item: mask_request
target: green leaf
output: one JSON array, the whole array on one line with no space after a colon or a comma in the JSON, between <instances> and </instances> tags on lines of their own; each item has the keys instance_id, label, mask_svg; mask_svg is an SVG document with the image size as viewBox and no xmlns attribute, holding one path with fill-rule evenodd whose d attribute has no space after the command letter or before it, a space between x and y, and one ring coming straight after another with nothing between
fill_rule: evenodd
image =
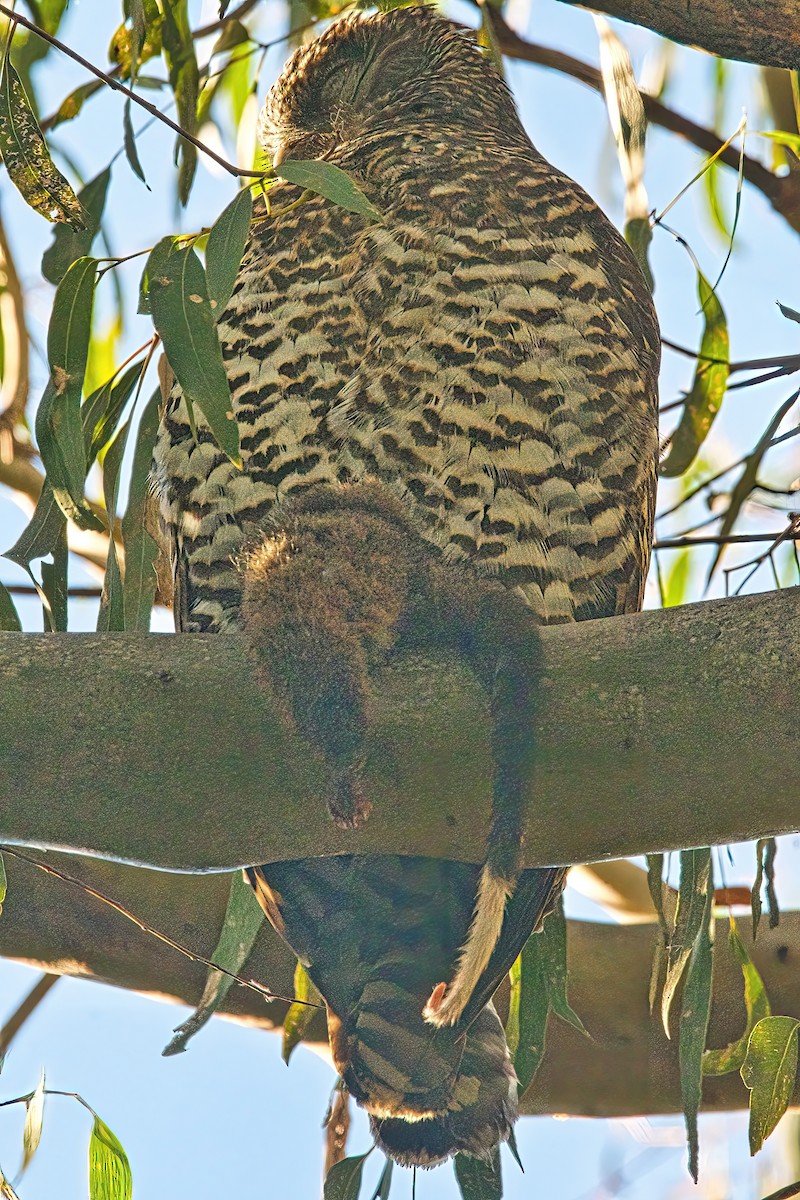
<instances>
[{"instance_id":1,"label":"green leaf","mask_svg":"<svg viewBox=\"0 0 800 1200\"><path fill-rule=\"evenodd\" d=\"M127 509L122 521L122 534L125 553L125 569L123 585L124 618L125 630L148 632L156 587L155 563L158 547L146 527L149 473L159 422L160 388L156 388L143 413L139 424L130 478Z\"/></svg>"},{"instance_id":2,"label":"green leaf","mask_svg":"<svg viewBox=\"0 0 800 1200\"><path fill-rule=\"evenodd\" d=\"M784 317L795 322L800 323L800 312L797 311L779 302L777 302L780 311Z\"/></svg>"},{"instance_id":3,"label":"green leaf","mask_svg":"<svg viewBox=\"0 0 800 1200\"><path fill-rule=\"evenodd\" d=\"M370 1200L388 1200L390 1193L391 1182L394 1164L392 1160L387 1158L383 1170Z\"/></svg>"},{"instance_id":4,"label":"green leaf","mask_svg":"<svg viewBox=\"0 0 800 1200\"><path fill-rule=\"evenodd\" d=\"M121 416L141 376L147 359L140 359L119 375L117 371L99 388L86 399L81 409L82 425L89 467L102 451L113 436Z\"/></svg>"},{"instance_id":5,"label":"green leaf","mask_svg":"<svg viewBox=\"0 0 800 1200\"><path fill-rule=\"evenodd\" d=\"M76 118L80 113L86 100L106 86L102 80L94 79L77 87L64 98L58 108L49 118L47 124L49 131L51 131L60 125Z\"/></svg>"},{"instance_id":6,"label":"green leaf","mask_svg":"<svg viewBox=\"0 0 800 1200\"><path fill-rule=\"evenodd\" d=\"M698 270L697 274L699 299L704 315L704 326L693 385L685 400L681 420L671 439L669 453L659 469L664 477L676 477L688 470L701 447L719 410L726 390L729 371L729 337L726 316L717 296L703 274Z\"/></svg>"},{"instance_id":7,"label":"green leaf","mask_svg":"<svg viewBox=\"0 0 800 1200\"><path fill-rule=\"evenodd\" d=\"M517 1037L517 1047L513 1057L513 1065L519 1081L519 1094L523 1095L533 1079L544 1056L546 1028L550 1005L544 976L543 957L540 946L542 932L531 937L518 958L519 970L519 989L515 1018L519 1030L515 1033L512 1022L512 1035Z\"/></svg>"},{"instance_id":8,"label":"green leaf","mask_svg":"<svg viewBox=\"0 0 800 1200\"><path fill-rule=\"evenodd\" d=\"M166 237L159 242L149 256L146 267L149 301L155 326L162 339L167 358L190 405L197 405L201 410L211 431L221 448L236 465L241 466L238 429L232 412L229 386L223 363L221 349L208 296L205 272L193 248L179 249L172 238Z\"/></svg>"},{"instance_id":9,"label":"green leaf","mask_svg":"<svg viewBox=\"0 0 800 1200\"><path fill-rule=\"evenodd\" d=\"M105 455L103 466L104 497L108 521L109 534L108 555L97 622L97 632L124 632L124 613L122 579L113 531L115 526L120 472L130 426L129 420L116 434Z\"/></svg>"},{"instance_id":10,"label":"green leaf","mask_svg":"<svg viewBox=\"0 0 800 1200\"><path fill-rule=\"evenodd\" d=\"M205 256L207 285L211 306L217 319L222 315L231 295L241 263L249 232L253 206L251 190L247 187L240 190L232 202L226 207L209 232Z\"/></svg>"},{"instance_id":11,"label":"green leaf","mask_svg":"<svg viewBox=\"0 0 800 1200\"><path fill-rule=\"evenodd\" d=\"M7 58L0 77L0 150L10 178L30 207L51 221L67 222L76 230L85 228L85 216L79 201L68 182L53 163L40 128L18 75Z\"/></svg>"},{"instance_id":12,"label":"green leaf","mask_svg":"<svg viewBox=\"0 0 800 1200\"><path fill-rule=\"evenodd\" d=\"M42 274L51 284L58 285L73 262L89 254L96 235L99 231L111 175L110 165L82 188L78 195L84 214L85 227L77 232L64 224L57 225L53 232L53 241L44 253L42 259Z\"/></svg>"},{"instance_id":13,"label":"green leaf","mask_svg":"<svg viewBox=\"0 0 800 1200\"><path fill-rule=\"evenodd\" d=\"M5 552L5 557L26 569L31 561L51 553L59 537L60 532L65 523L65 519L55 499L51 485L46 479L32 518L12 548Z\"/></svg>"},{"instance_id":14,"label":"green leaf","mask_svg":"<svg viewBox=\"0 0 800 1200\"><path fill-rule=\"evenodd\" d=\"M66 632L68 620L68 547L66 522L62 521L56 541L52 551L53 563L42 562L42 580L41 591L46 621L49 625L51 632Z\"/></svg>"},{"instance_id":15,"label":"green leaf","mask_svg":"<svg viewBox=\"0 0 800 1200\"><path fill-rule=\"evenodd\" d=\"M552 912L546 918L539 936L543 963L545 983L551 1010L562 1020L573 1027L579 1033L589 1036L580 1018L570 1006L567 996L567 933L562 896L560 896Z\"/></svg>"},{"instance_id":16,"label":"green leaf","mask_svg":"<svg viewBox=\"0 0 800 1200\"><path fill-rule=\"evenodd\" d=\"M723 1049L706 1051L703 1056L703 1075L723 1075L740 1069L745 1060L750 1036L755 1025L762 1019L771 1015L770 1005L763 982L738 932L735 920L730 916L729 944L732 952L740 964L744 979L744 995L746 1014L746 1026L742 1036Z\"/></svg>"},{"instance_id":17,"label":"green leaf","mask_svg":"<svg viewBox=\"0 0 800 1200\"><path fill-rule=\"evenodd\" d=\"M502 1200L503 1192L499 1150L496 1146L489 1162L464 1154L456 1154L454 1161L455 1174L462 1200Z\"/></svg>"},{"instance_id":18,"label":"green leaf","mask_svg":"<svg viewBox=\"0 0 800 1200\"><path fill-rule=\"evenodd\" d=\"M21 631L21 623L11 596L7 588L0 582L0 631L8 631L17 632Z\"/></svg>"},{"instance_id":19,"label":"green leaf","mask_svg":"<svg viewBox=\"0 0 800 1200\"><path fill-rule=\"evenodd\" d=\"M675 925L670 938L666 976L662 997L661 1013L665 1034L669 1037L669 1018L672 1001L685 970L696 941L701 934L709 888L711 857L710 848L681 851L680 861L681 865L679 892L675 917Z\"/></svg>"},{"instance_id":20,"label":"green leaf","mask_svg":"<svg viewBox=\"0 0 800 1200\"><path fill-rule=\"evenodd\" d=\"M649 985L649 1010L653 1013L669 940L669 925L664 903L665 889L663 878L664 857L662 853L647 855L647 867L648 887L658 919L660 935L655 946Z\"/></svg>"},{"instance_id":21,"label":"green leaf","mask_svg":"<svg viewBox=\"0 0 800 1200\"><path fill-rule=\"evenodd\" d=\"M175 96L179 123L184 130L193 135L197 133L197 112L199 89L199 72L188 13L188 0L164 0L162 32L162 44L169 71L169 80ZM181 204L187 203L197 164L197 151L194 145L184 139L178 139L179 170L178 191Z\"/></svg>"},{"instance_id":22,"label":"green leaf","mask_svg":"<svg viewBox=\"0 0 800 1200\"><path fill-rule=\"evenodd\" d=\"M770 1016L761 1020L755 1027L750 1037L745 1061L741 1069L741 1076L750 1093L750 1111L749 1138L751 1155L755 1155L775 1128L788 1106L795 1083L798 1058L798 1031L800 1020L787 1016Z\"/></svg>"},{"instance_id":23,"label":"green leaf","mask_svg":"<svg viewBox=\"0 0 800 1200\"><path fill-rule=\"evenodd\" d=\"M798 389L777 409L752 452L747 456L742 473L735 485L719 531L720 538L725 538L730 534L744 504L757 484L757 479L763 459L778 428L783 419L796 402L800 393ZM725 549L725 545L719 544L716 549L707 577L709 583Z\"/></svg>"},{"instance_id":24,"label":"green leaf","mask_svg":"<svg viewBox=\"0 0 800 1200\"><path fill-rule=\"evenodd\" d=\"M248 958L264 919L264 915L252 890L240 870L233 874L227 907L219 940L212 956L213 961L234 974L239 972ZM210 969L199 1005L193 1014L175 1030L175 1035L162 1053L165 1057L184 1052L190 1038L202 1028L218 1008L234 981L219 971Z\"/></svg>"},{"instance_id":25,"label":"green leaf","mask_svg":"<svg viewBox=\"0 0 800 1200\"><path fill-rule=\"evenodd\" d=\"M89 1144L89 1200L132 1200L132 1176L127 1156L120 1142L109 1128L99 1117L95 1116Z\"/></svg>"},{"instance_id":26,"label":"green leaf","mask_svg":"<svg viewBox=\"0 0 800 1200\"><path fill-rule=\"evenodd\" d=\"M362 1155L346 1158L335 1164L328 1172L324 1183L323 1200L358 1200L362 1179L363 1165L371 1150Z\"/></svg>"},{"instance_id":27,"label":"green leaf","mask_svg":"<svg viewBox=\"0 0 800 1200\"><path fill-rule=\"evenodd\" d=\"M282 1057L287 1066L295 1047L302 1041L307 1030L318 1010L314 1005L322 1004L322 997L301 962L298 959L294 974L294 990L295 1002L289 1008L283 1022Z\"/></svg>"},{"instance_id":28,"label":"green leaf","mask_svg":"<svg viewBox=\"0 0 800 1200\"><path fill-rule=\"evenodd\" d=\"M698 1117L702 1087L702 1064L711 1006L713 955L713 922L712 917L713 891L708 887L701 915L701 923L691 951L683 991L679 1027L679 1056L682 1102L689 1146L689 1170L696 1184L698 1178L699 1158Z\"/></svg>"},{"instance_id":29,"label":"green leaf","mask_svg":"<svg viewBox=\"0 0 800 1200\"><path fill-rule=\"evenodd\" d=\"M4 860L2 853L0 853L0 912L2 912L2 908L7 894L7 878Z\"/></svg>"},{"instance_id":30,"label":"green leaf","mask_svg":"<svg viewBox=\"0 0 800 1200\"><path fill-rule=\"evenodd\" d=\"M149 189L139 157L133 127L131 115L131 102L128 98L123 111L123 133L125 154L131 168L136 175Z\"/></svg>"},{"instance_id":31,"label":"green leaf","mask_svg":"<svg viewBox=\"0 0 800 1200\"><path fill-rule=\"evenodd\" d=\"M317 160L285 160L274 171L280 178L322 196L342 208L362 215L380 223L384 218L345 171L329 162Z\"/></svg>"},{"instance_id":32,"label":"green leaf","mask_svg":"<svg viewBox=\"0 0 800 1200\"><path fill-rule=\"evenodd\" d=\"M84 497L84 484L87 468L86 454L80 413L81 397L90 340L92 306L97 273L97 261L84 256L72 264L57 287L48 332L48 359L51 376L36 415L36 432L39 451L57 502L65 514L83 528L98 530L103 528L86 503Z\"/></svg>"},{"instance_id":33,"label":"green leaf","mask_svg":"<svg viewBox=\"0 0 800 1200\"><path fill-rule=\"evenodd\" d=\"M31 1098L26 1105L26 1113L23 1134L23 1160L20 1175L26 1170L36 1152L41 1138L45 1097L45 1075L43 1071L39 1082Z\"/></svg>"},{"instance_id":34,"label":"green leaf","mask_svg":"<svg viewBox=\"0 0 800 1200\"><path fill-rule=\"evenodd\" d=\"M120 67L120 73L123 79L130 79L136 76L139 66L156 55L160 54L162 49L162 16L154 0L135 0L130 9L130 29L126 23L117 28L112 38L108 53L109 61Z\"/></svg>"}]
</instances>

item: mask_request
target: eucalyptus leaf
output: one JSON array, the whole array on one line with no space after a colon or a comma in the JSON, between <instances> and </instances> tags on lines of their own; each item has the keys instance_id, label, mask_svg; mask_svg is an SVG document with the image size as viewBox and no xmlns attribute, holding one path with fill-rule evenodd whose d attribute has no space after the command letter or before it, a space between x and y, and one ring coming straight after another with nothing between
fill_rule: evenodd
<instances>
[{"instance_id":1,"label":"eucalyptus leaf","mask_svg":"<svg viewBox=\"0 0 800 1200\"><path fill-rule=\"evenodd\" d=\"M146 527L147 510L149 495L149 473L159 422L160 388L156 388L143 413L138 428L130 478L127 507L122 522L122 534L125 553L125 569L123 585L124 621L126 630L148 632L156 587L155 563L158 547Z\"/></svg>"},{"instance_id":2,"label":"eucalyptus leaf","mask_svg":"<svg viewBox=\"0 0 800 1200\"><path fill-rule=\"evenodd\" d=\"M4 857L0 851L0 912L2 912L2 908L7 894L7 878Z\"/></svg>"},{"instance_id":3,"label":"eucalyptus leaf","mask_svg":"<svg viewBox=\"0 0 800 1200\"><path fill-rule=\"evenodd\" d=\"M455 1175L462 1200L502 1200L503 1192L499 1148L495 1147L490 1162L464 1154L456 1154L454 1161Z\"/></svg>"},{"instance_id":4,"label":"eucalyptus leaf","mask_svg":"<svg viewBox=\"0 0 800 1200\"><path fill-rule=\"evenodd\" d=\"M149 304L155 326L162 339L167 358L189 403L200 408L213 435L223 451L235 464L241 466L238 429L232 412L229 386L208 294L205 273L194 248L179 248L172 238L166 237L159 242L149 256L146 267Z\"/></svg>"},{"instance_id":5,"label":"eucalyptus leaf","mask_svg":"<svg viewBox=\"0 0 800 1200\"><path fill-rule=\"evenodd\" d=\"M169 72L169 80L175 97L179 123L184 130L193 135L197 133L197 111L199 91L199 74L188 10L188 0L164 0L161 32L163 49ZM178 193L182 205L187 203L197 165L197 149L193 144L179 137L177 149L179 164Z\"/></svg>"},{"instance_id":6,"label":"eucalyptus leaf","mask_svg":"<svg viewBox=\"0 0 800 1200\"><path fill-rule=\"evenodd\" d=\"M126 158L134 173L150 191L138 154L131 115L131 102L128 98L123 111L123 141Z\"/></svg>"},{"instance_id":7,"label":"eucalyptus leaf","mask_svg":"<svg viewBox=\"0 0 800 1200\"><path fill-rule=\"evenodd\" d=\"M361 1187L364 1162L372 1151L368 1151L363 1155L345 1158L331 1167L325 1178L323 1194L323 1200L358 1200Z\"/></svg>"},{"instance_id":8,"label":"eucalyptus leaf","mask_svg":"<svg viewBox=\"0 0 800 1200\"><path fill-rule=\"evenodd\" d=\"M253 204L251 190L246 187L238 192L235 198L223 211L210 230L206 247L205 264L208 293L212 309L217 319L222 315L230 298L242 260L252 218Z\"/></svg>"},{"instance_id":9,"label":"eucalyptus leaf","mask_svg":"<svg viewBox=\"0 0 800 1200\"><path fill-rule=\"evenodd\" d=\"M741 1070L741 1076L750 1093L750 1109L749 1138L751 1155L755 1155L762 1147L787 1109L795 1085L798 1059L798 1032L800 1021L790 1016L770 1016L761 1020L754 1028L749 1041L746 1058Z\"/></svg>"},{"instance_id":10,"label":"eucalyptus leaf","mask_svg":"<svg viewBox=\"0 0 800 1200\"><path fill-rule=\"evenodd\" d=\"M388 1200L390 1192L394 1163L391 1159L387 1158L383 1170L370 1200Z\"/></svg>"},{"instance_id":11,"label":"eucalyptus leaf","mask_svg":"<svg viewBox=\"0 0 800 1200\"><path fill-rule=\"evenodd\" d=\"M670 938L665 982L662 997L661 1014L665 1033L669 1037L669 1020L671 1005L697 939L704 923L706 903L709 887L711 859L710 848L681 851L680 861L681 865L679 891L674 926Z\"/></svg>"},{"instance_id":12,"label":"eucalyptus leaf","mask_svg":"<svg viewBox=\"0 0 800 1200\"><path fill-rule=\"evenodd\" d=\"M45 1095L45 1074L43 1070L38 1084L31 1098L26 1105L26 1113L23 1131L23 1159L20 1174L24 1173L36 1152L40 1142L42 1130Z\"/></svg>"},{"instance_id":13,"label":"eucalyptus leaf","mask_svg":"<svg viewBox=\"0 0 800 1200\"><path fill-rule=\"evenodd\" d=\"M17 632L21 631L21 623L12 598L7 588L0 582L0 631L11 632Z\"/></svg>"},{"instance_id":14,"label":"eucalyptus leaf","mask_svg":"<svg viewBox=\"0 0 800 1200\"><path fill-rule=\"evenodd\" d=\"M109 1128L99 1117L95 1116L89 1144L89 1200L132 1200L132 1176L127 1156L120 1142Z\"/></svg>"},{"instance_id":15,"label":"eucalyptus leaf","mask_svg":"<svg viewBox=\"0 0 800 1200\"><path fill-rule=\"evenodd\" d=\"M381 223L384 218L346 172L332 163L320 160L287 160L279 163L274 172L282 179L322 196L342 208L362 215Z\"/></svg>"},{"instance_id":16,"label":"eucalyptus leaf","mask_svg":"<svg viewBox=\"0 0 800 1200\"><path fill-rule=\"evenodd\" d=\"M66 522L62 520L52 553L53 563L44 561L41 568L42 578L40 593L43 599L45 622L51 632L66 632L68 620L68 547Z\"/></svg>"},{"instance_id":17,"label":"eucalyptus leaf","mask_svg":"<svg viewBox=\"0 0 800 1200\"><path fill-rule=\"evenodd\" d=\"M94 239L99 231L111 176L110 165L83 187L77 196L85 215L85 228L76 231L64 223L54 227L52 244L45 250L42 259L42 274L51 284L58 285L74 261L89 255Z\"/></svg>"},{"instance_id":18,"label":"eucalyptus leaf","mask_svg":"<svg viewBox=\"0 0 800 1200\"><path fill-rule=\"evenodd\" d=\"M233 874L227 907L219 940L212 956L213 961L234 974L239 972L248 958L264 919L264 914L242 872L238 871ZM194 1013L175 1030L175 1035L162 1053L169 1056L184 1052L190 1038L202 1028L219 1007L234 981L222 972L211 969L199 1004Z\"/></svg>"},{"instance_id":19,"label":"eucalyptus leaf","mask_svg":"<svg viewBox=\"0 0 800 1200\"><path fill-rule=\"evenodd\" d=\"M704 317L704 325L693 384L685 399L681 419L671 439L668 455L661 465L660 472L664 477L677 477L689 469L709 432L720 407L727 387L730 351L729 336L726 315L718 298L703 274L698 269L697 276L698 294Z\"/></svg>"},{"instance_id":20,"label":"eucalyptus leaf","mask_svg":"<svg viewBox=\"0 0 800 1200\"><path fill-rule=\"evenodd\" d=\"M0 152L10 178L28 205L52 222L67 222L75 231L85 228L86 216L78 199L70 185L54 164L20 78L7 57L0 73Z\"/></svg>"},{"instance_id":21,"label":"eucalyptus leaf","mask_svg":"<svg viewBox=\"0 0 800 1200\"><path fill-rule=\"evenodd\" d=\"M746 1014L746 1026L741 1036L721 1050L705 1050L702 1067L704 1075L723 1075L740 1069L745 1060L750 1036L755 1025L764 1018L771 1015L770 1004L763 981L738 931L735 920L730 916L729 945L742 970L744 981L744 998Z\"/></svg>"},{"instance_id":22,"label":"eucalyptus leaf","mask_svg":"<svg viewBox=\"0 0 800 1200\"><path fill-rule=\"evenodd\" d=\"M711 1006L713 962L713 920L712 916L713 890L709 887L705 894L700 926L692 947L683 990L679 1026L679 1061L682 1102L689 1146L689 1170L696 1184L698 1179L699 1161L698 1117L702 1088L702 1066Z\"/></svg>"},{"instance_id":23,"label":"eucalyptus leaf","mask_svg":"<svg viewBox=\"0 0 800 1200\"><path fill-rule=\"evenodd\" d=\"M116 434L105 455L103 466L103 476L104 496L109 528L108 555L97 622L97 632L121 632L125 629L122 579L114 534L121 467L125 451L130 424L129 420Z\"/></svg>"},{"instance_id":24,"label":"eucalyptus leaf","mask_svg":"<svg viewBox=\"0 0 800 1200\"><path fill-rule=\"evenodd\" d=\"M288 1064L293 1051L303 1039L307 1030L318 1010L315 1006L322 1004L322 997L301 962L297 960L294 974L294 993L295 1001L289 1008L283 1021L282 1055L284 1062Z\"/></svg>"}]
</instances>

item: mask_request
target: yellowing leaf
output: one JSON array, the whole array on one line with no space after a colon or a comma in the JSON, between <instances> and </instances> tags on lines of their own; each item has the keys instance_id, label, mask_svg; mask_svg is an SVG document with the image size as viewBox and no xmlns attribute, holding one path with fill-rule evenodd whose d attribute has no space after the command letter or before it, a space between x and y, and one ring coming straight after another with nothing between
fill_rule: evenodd
<instances>
[{"instance_id":1,"label":"yellowing leaf","mask_svg":"<svg viewBox=\"0 0 800 1200\"><path fill-rule=\"evenodd\" d=\"M21 1173L26 1170L38 1147L41 1137L45 1096L45 1074L43 1071L39 1083L31 1098L26 1105L26 1114L23 1132L23 1160Z\"/></svg>"},{"instance_id":2,"label":"yellowing leaf","mask_svg":"<svg viewBox=\"0 0 800 1200\"><path fill-rule=\"evenodd\" d=\"M132 1176L127 1156L120 1142L109 1128L99 1117L95 1116L89 1144L89 1200L132 1200Z\"/></svg>"},{"instance_id":3,"label":"yellowing leaf","mask_svg":"<svg viewBox=\"0 0 800 1200\"><path fill-rule=\"evenodd\" d=\"M744 996L747 1018L745 1030L740 1037L723 1049L706 1051L703 1056L703 1075L722 1075L740 1069L745 1060L750 1036L755 1025L765 1017L771 1015L770 1005L763 982L738 932L735 920L730 916L729 946L740 964L744 979Z\"/></svg>"},{"instance_id":4,"label":"yellowing leaf","mask_svg":"<svg viewBox=\"0 0 800 1200\"><path fill-rule=\"evenodd\" d=\"M291 1005L286 1014L283 1024L282 1059L288 1064L293 1051L302 1040L318 1009L314 1006L322 1003L322 996L298 959L294 974L294 994L296 1002Z\"/></svg>"},{"instance_id":5,"label":"yellowing leaf","mask_svg":"<svg viewBox=\"0 0 800 1200\"><path fill-rule=\"evenodd\" d=\"M40 128L18 75L6 57L0 78L0 153L8 171L9 176L29 206L52 222L68 222L76 231L85 228L86 221L83 209L71 186L53 163Z\"/></svg>"}]
</instances>

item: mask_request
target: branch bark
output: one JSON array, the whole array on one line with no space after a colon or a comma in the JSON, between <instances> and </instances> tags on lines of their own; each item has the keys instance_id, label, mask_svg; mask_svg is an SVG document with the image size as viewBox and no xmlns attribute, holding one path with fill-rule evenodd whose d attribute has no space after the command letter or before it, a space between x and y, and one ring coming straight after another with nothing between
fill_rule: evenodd
<instances>
[{"instance_id":1,"label":"branch bark","mask_svg":"<svg viewBox=\"0 0 800 1200\"><path fill-rule=\"evenodd\" d=\"M336 830L324 812L322 772L309 747L286 727L255 684L239 638L218 636L0 634L0 778L4 779L0 841L70 850L175 870L225 870L246 864L333 853L409 853L481 861L488 822L491 768L486 698L458 659L407 657L383 669L378 679L365 778L375 809L358 832ZM800 713L800 589L543 629L545 657L537 773L526 816L526 866L587 861L800 831L800 758L795 750Z\"/></svg>"},{"instance_id":2,"label":"branch bark","mask_svg":"<svg viewBox=\"0 0 800 1200\"><path fill-rule=\"evenodd\" d=\"M570 1000L591 1033L590 1041L559 1021L551 1022L544 1065L523 1103L523 1111L609 1117L681 1111L676 1041L668 1042L648 1007L648 983L656 926L616 926L572 921L568 933ZM146 935L113 910L73 890L26 863L8 859L9 890L0 924L0 954L44 970L100 980L156 997L195 1005L202 993L205 970ZM213 953L226 906L229 877L178 875L53 854L47 860L113 896L148 922L205 955ZM800 913L787 913L776 930L769 930L763 921L752 953L776 1012L800 1017ZM739 1036L744 1026L741 970L726 949L725 921L719 921L715 963L715 1000L709 1044L721 1046ZM283 995L291 995L294 959L265 922L245 972ZM222 1009L229 1017L269 1031L280 1025L287 1007L277 1001L267 1006L257 993L233 986ZM704 1109L746 1108L747 1096L737 1074L704 1083ZM310 1040L319 1045L327 1040L322 1016L311 1025ZM750 946L749 921L740 922L740 934Z\"/></svg>"},{"instance_id":3,"label":"branch bark","mask_svg":"<svg viewBox=\"0 0 800 1200\"><path fill-rule=\"evenodd\" d=\"M592 0L591 9L642 26L674 41L702 49L724 58L789 69L800 68L800 27L795 0L694 0L690 5L683 0ZM577 0L563 0L569 4L586 7Z\"/></svg>"}]
</instances>

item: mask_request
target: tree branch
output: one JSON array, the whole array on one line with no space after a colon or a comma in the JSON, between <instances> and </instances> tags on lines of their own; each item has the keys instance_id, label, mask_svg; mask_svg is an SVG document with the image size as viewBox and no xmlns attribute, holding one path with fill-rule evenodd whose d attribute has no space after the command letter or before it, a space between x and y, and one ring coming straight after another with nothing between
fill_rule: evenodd
<instances>
[{"instance_id":1,"label":"tree branch","mask_svg":"<svg viewBox=\"0 0 800 1200\"><path fill-rule=\"evenodd\" d=\"M551 1021L544 1064L522 1105L525 1112L612 1116L681 1111L676 1039L667 1043L657 1020L649 1014L647 991L656 926L616 926L570 921L568 939L570 1000L591 1033L590 1041L559 1021ZM136 929L118 913L69 889L26 863L7 860L9 889L0 926L0 954L42 969L99 980L147 994L195 1005L203 989L205 971ZM230 878L218 875L198 877L143 870L103 861L48 855L48 860L130 906L152 924L208 956L213 953L226 906ZM764 921L752 952L775 1012L800 1017L800 913L785 913L777 930L768 930ZM744 1026L741 968L731 958L721 929L715 957L715 1002L709 1044L719 1046L738 1037ZM266 921L246 966L246 973L284 995L291 995L294 959ZM267 1005L256 993L234 985L223 1004L225 1014L264 1030L281 1024L287 1007L278 1002ZM738 1074L704 1081L704 1109L745 1108L748 1099ZM309 1038L318 1044L326 1039L322 1016L313 1021ZM750 947L749 922L741 921L738 931ZM163 1047L153 1046L154 1058Z\"/></svg>"},{"instance_id":2,"label":"tree branch","mask_svg":"<svg viewBox=\"0 0 800 1200\"><path fill-rule=\"evenodd\" d=\"M487 704L469 671L458 658L405 657L380 671L367 753L366 784L374 801L374 813L358 832L337 830L324 812L322 770L311 752L256 689L242 643L237 637L214 636L1 634L0 639L0 776L4 781L0 841L69 849L172 869L210 870L325 853L410 853L482 861L489 808L491 769ZM795 753L800 701L796 685L800 647L800 589L543 629L546 662L538 740L540 756L526 823L525 863L530 866L595 860L800 830L800 757Z\"/></svg>"},{"instance_id":3,"label":"tree branch","mask_svg":"<svg viewBox=\"0 0 800 1200\"><path fill-rule=\"evenodd\" d=\"M646 28L674 41L705 50L719 57L788 69L800 68L800 27L795 0L695 0L690 4L682 0L592 0L592 9ZM567 3L584 7L578 0L562 0Z\"/></svg>"}]
</instances>

